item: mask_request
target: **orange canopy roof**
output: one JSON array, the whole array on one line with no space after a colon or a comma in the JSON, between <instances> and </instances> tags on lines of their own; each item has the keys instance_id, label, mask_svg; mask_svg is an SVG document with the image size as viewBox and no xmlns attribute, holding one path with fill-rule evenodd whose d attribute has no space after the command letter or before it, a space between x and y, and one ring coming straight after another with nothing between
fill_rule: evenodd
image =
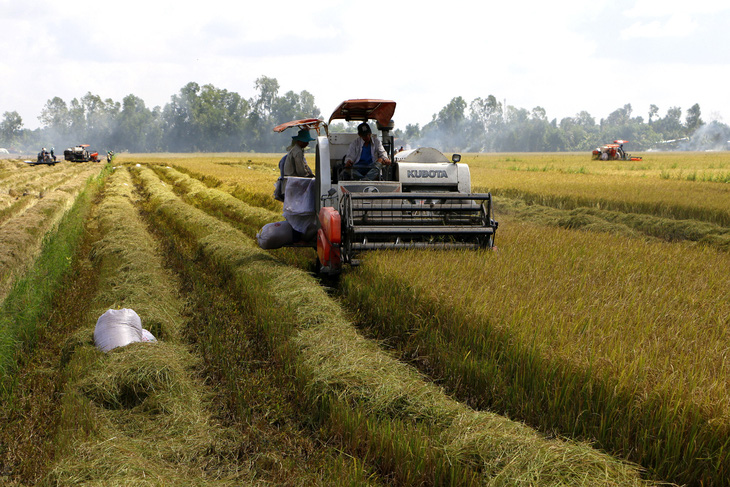
<instances>
[{"instance_id":1,"label":"orange canopy roof","mask_svg":"<svg viewBox=\"0 0 730 487\"><path fill-rule=\"evenodd\" d=\"M319 126L324 123L323 121L315 118L310 118L306 119L303 119L286 122L281 124L274 127L273 131L278 132L282 132L287 129L291 127L298 127L301 129L316 130L319 135Z\"/></svg>"},{"instance_id":2,"label":"orange canopy roof","mask_svg":"<svg viewBox=\"0 0 730 487\"><path fill-rule=\"evenodd\" d=\"M343 119L347 121L356 120L366 121L370 119L375 119L382 125L387 125L391 120L395 110L396 102L391 100L371 99L350 99L342 102L334 111L330 117L329 124L335 119Z\"/></svg>"}]
</instances>

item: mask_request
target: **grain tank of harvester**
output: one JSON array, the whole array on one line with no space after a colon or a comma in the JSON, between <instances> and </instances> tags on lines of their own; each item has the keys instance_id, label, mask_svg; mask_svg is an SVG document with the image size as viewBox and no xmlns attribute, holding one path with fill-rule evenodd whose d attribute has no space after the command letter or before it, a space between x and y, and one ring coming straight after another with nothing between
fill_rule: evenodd
<instances>
[{"instance_id":1,"label":"grain tank of harvester","mask_svg":"<svg viewBox=\"0 0 730 487\"><path fill-rule=\"evenodd\" d=\"M87 149L90 146L87 144L81 144L64 150L64 159L68 161L75 162L88 162L90 159L90 155Z\"/></svg>"},{"instance_id":2,"label":"grain tank of harvester","mask_svg":"<svg viewBox=\"0 0 730 487\"><path fill-rule=\"evenodd\" d=\"M634 157L624 151L623 144L628 143L628 140L614 140L613 144L606 144L593 150L592 155L592 160L601 160L606 161L610 160L637 161L641 161L642 157Z\"/></svg>"},{"instance_id":3,"label":"grain tank of harvester","mask_svg":"<svg viewBox=\"0 0 730 487\"><path fill-rule=\"evenodd\" d=\"M294 121L279 125L273 130L280 132L290 127L317 129L314 202L317 224L316 243L319 272L332 275L340 272L343 264L357 264L360 252L379 249L465 249L492 248L498 223L492 219L492 199L490 193L472 193L469 166L460 162L460 154L454 154L451 160L434 148L422 148L395 153L392 118L396 104L393 100L353 99L342 102L331 115L328 123L315 119ZM380 179L375 181L340 180L340 170L350 143L358 137L357 133L329 133L328 126L334 120L375 122L383 145L392 163L384 166Z\"/></svg>"}]
</instances>

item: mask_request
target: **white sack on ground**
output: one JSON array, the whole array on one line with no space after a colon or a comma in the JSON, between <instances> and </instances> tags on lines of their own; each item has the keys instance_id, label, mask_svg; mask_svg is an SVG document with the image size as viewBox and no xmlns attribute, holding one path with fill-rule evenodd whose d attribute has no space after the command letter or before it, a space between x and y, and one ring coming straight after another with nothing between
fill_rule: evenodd
<instances>
[{"instance_id":1,"label":"white sack on ground","mask_svg":"<svg viewBox=\"0 0 730 487\"><path fill-rule=\"evenodd\" d=\"M155 342L157 341L153 334L147 330L143 328L142 331L142 341L145 342Z\"/></svg>"},{"instance_id":2,"label":"white sack on ground","mask_svg":"<svg viewBox=\"0 0 730 487\"><path fill-rule=\"evenodd\" d=\"M119 310L110 309L98 318L94 332L94 340L96 347L105 352L107 352L118 347L122 347L134 342L151 341L156 341L153 335L148 331L143 329L140 317L135 311L131 309L124 308Z\"/></svg>"}]
</instances>

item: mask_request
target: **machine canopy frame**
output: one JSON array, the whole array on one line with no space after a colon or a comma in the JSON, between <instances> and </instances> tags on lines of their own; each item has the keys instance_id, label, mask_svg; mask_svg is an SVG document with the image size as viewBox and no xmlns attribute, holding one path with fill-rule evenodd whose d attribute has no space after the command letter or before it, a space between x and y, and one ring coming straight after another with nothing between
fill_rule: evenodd
<instances>
[{"instance_id":1,"label":"machine canopy frame","mask_svg":"<svg viewBox=\"0 0 730 487\"><path fill-rule=\"evenodd\" d=\"M391 100L375 99L350 99L342 102L333 112L329 119L328 123L332 124L332 120L341 119L348 121L358 120L365 121L372 119L376 120L381 126L387 126L390 122L395 111L396 102Z\"/></svg>"}]
</instances>

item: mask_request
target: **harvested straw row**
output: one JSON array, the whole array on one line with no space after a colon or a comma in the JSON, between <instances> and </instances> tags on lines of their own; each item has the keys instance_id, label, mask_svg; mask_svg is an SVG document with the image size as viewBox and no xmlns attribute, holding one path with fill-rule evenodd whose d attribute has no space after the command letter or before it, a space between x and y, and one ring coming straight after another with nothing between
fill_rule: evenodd
<instances>
[{"instance_id":1,"label":"harvested straw row","mask_svg":"<svg viewBox=\"0 0 730 487\"><path fill-rule=\"evenodd\" d=\"M234 174L231 167L227 172L215 171L215 167L208 165L192 164L181 161L175 161L174 168L185 173L209 186L222 190L253 206L264 208L280 213L282 209L282 203L273 198L273 187L279 172L277 165L279 157L274 161L264 160L258 163L255 170L250 170L243 174Z\"/></svg>"},{"instance_id":2,"label":"harvested straw row","mask_svg":"<svg viewBox=\"0 0 730 487\"><path fill-rule=\"evenodd\" d=\"M71 358L66 367L69 380L64 394L62 418L56 442L62 452L44 482L50 485L69 485L81 482L102 485L239 485L252 481L246 465L226 456L225 452L235 451L233 432L216 424L206 409L205 391L198 377L201 362L178 342L183 304L177 295L175 278L163 268L161 256L135 209L129 172L118 168L110 179L93 224L103 237L94 244L93 257L99 273L99 291L91 304L86 323L67 343L66 348ZM126 307L136 310L146 326L161 339L155 343L136 343L104 354L94 347L92 334L96 318L109 307L116 308Z\"/></svg>"},{"instance_id":3,"label":"harvested straw row","mask_svg":"<svg viewBox=\"0 0 730 487\"><path fill-rule=\"evenodd\" d=\"M36 181L49 175L56 175L65 171L59 166L41 166L31 167L24 163L19 165L11 164L6 161L0 161L0 167L2 171L0 175L2 179L0 183L0 189L4 192L12 188L22 188L31 185Z\"/></svg>"},{"instance_id":4,"label":"harvested straw row","mask_svg":"<svg viewBox=\"0 0 730 487\"><path fill-rule=\"evenodd\" d=\"M182 194L185 200L230 221L240 223L241 227L248 236L254 236L256 231L266 224L282 219L281 214L270 210L249 205L226 192L208 187L200 181L172 168L164 166L153 166L154 170L173 186L177 192Z\"/></svg>"},{"instance_id":5,"label":"harvested straw row","mask_svg":"<svg viewBox=\"0 0 730 487\"><path fill-rule=\"evenodd\" d=\"M281 203L272 198L275 181L279 174L278 163L282 154L238 153L240 154L216 154L196 155L170 154L161 161L161 156L143 158L151 164L158 164L169 165L201 181L210 187L214 187L226 191L249 204L269 209L275 211L281 211ZM141 162L136 155L123 155L119 161Z\"/></svg>"},{"instance_id":6,"label":"harvested straw row","mask_svg":"<svg viewBox=\"0 0 730 487\"><path fill-rule=\"evenodd\" d=\"M52 230L66 210L70 207L79 191L83 188L85 182L91 177L99 173L99 167L92 170L81 173L65 184L48 193L34 205L21 214L10 220L0 227L0 300L4 299L14 279L25 271L37 253L46 234Z\"/></svg>"},{"instance_id":7,"label":"harvested straw row","mask_svg":"<svg viewBox=\"0 0 730 487\"><path fill-rule=\"evenodd\" d=\"M0 208L10 206L16 199L25 195L39 196L40 194L51 190L82 173L98 173L100 168L96 166L78 165L70 168L45 166L30 168L26 166L7 175L0 180Z\"/></svg>"},{"instance_id":8,"label":"harvested straw row","mask_svg":"<svg viewBox=\"0 0 730 487\"><path fill-rule=\"evenodd\" d=\"M0 227L4 225L14 217L21 214L40 200L52 191L58 189L66 190L73 189L79 182L85 178L92 177L100 172L96 168L82 167L69 172L48 174L40 179L35 187L11 188L7 190L9 198L8 205L0 210Z\"/></svg>"},{"instance_id":9,"label":"harvested straw row","mask_svg":"<svg viewBox=\"0 0 730 487\"><path fill-rule=\"evenodd\" d=\"M194 173L191 177L184 168L176 168L151 166L163 180L172 184L175 190L185 201L230 224L250 237L254 237L265 224L283 220L281 203L268 197L269 202L258 193L253 193L238 186L223 185L222 189L209 187L200 180L206 181L211 178ZM287 248L283 248L273 251L278 258L301 268L308 268L314 260L313 255L301 249L294 250ZM276 211L269 209L271 201L280 207ZM256 201L264 206L255 206ZM233 191L235 195L227 191Z\"/></svg>"},{"instance_id":10,"label":"harvested straw row","mask_svg":"<svg viewBox=\"0 0 730 487\"><path fill-rule=\"evenodd\" d=\"M476 412L450 399L437 387L424 381L414 369L395 360L358 334L341 309L310 276L292 267L281 265L255 246L251 240L229 226L185 204L146 167L135 171L159 220L197 246L198 252L225 275L230 275L232 286L243 296L266 296L277 311L277 318L263 325L273 347L301 380L302 406L332 442L338 438L352 453L369 459L404 485L446 483L457 478L462 484L511 485L521 482L544 485L644 485L635 468L579 443L545 439L529 428L488 412Z\"/></svg>"}]
</instances>

